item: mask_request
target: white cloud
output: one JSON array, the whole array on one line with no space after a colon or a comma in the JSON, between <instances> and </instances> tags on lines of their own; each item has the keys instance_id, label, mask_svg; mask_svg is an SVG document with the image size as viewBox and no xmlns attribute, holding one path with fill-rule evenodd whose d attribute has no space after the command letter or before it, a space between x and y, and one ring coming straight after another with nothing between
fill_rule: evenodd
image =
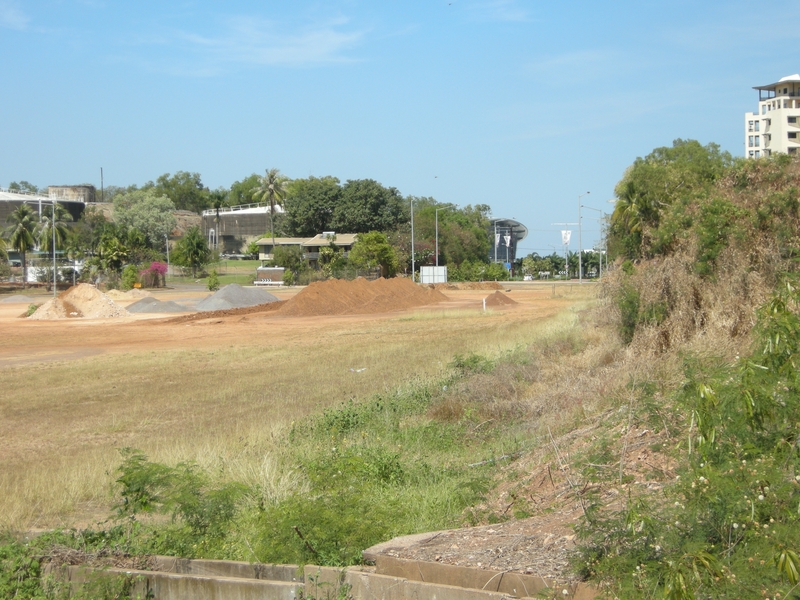
<instances>
[{"instance_id":1,"label":"white cloud","mask_svg":"<svg viewBox=\"0 0 800 600\"><path fill-rule=\"evenodd\" d=\"M516 0L490 0L486 1L474 2L467 6L467 8L473 18L477 20L484 21L521 22L526 22L532 20L527 10L518 6Z\"/></svg>"},{"instance_id":2,"label":"white cloud","mask_svg":"<svg viewBox=\"0 0 800 600\"><path fill-rule=\"evenodd\" d=\"M233 17L224 21L219 34L205 35L187 31L176 31L158 34L149 33L138 40L135 45L160 46L162 54L169 46L174 49L172 57L148 64L150 68L175 74L194 76L212 76L220 74L235 66L284 66L288 67L307 66L355 61L346 52L358 45L364 37L364 32L345 29L348 19L337 19L293 29L280 22L252 17Z\"/></svg>"},{"instance_id":3,"label":"white cloud","mask_svg":"<svg viewBox=\"0 0 800 600\"><path fill-rule=\"evenodd\" d=\"M17 6L16 2L10 0L0 0L0 27L18 30L25 30L30 20Z\"/></svg>"}]
</instances>

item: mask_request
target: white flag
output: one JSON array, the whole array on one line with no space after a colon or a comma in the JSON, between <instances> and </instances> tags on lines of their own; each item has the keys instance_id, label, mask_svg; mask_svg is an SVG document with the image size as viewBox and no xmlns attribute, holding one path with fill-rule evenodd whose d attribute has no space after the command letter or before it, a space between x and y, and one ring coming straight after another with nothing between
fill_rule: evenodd
<instances>
[{"instance_id":1,"label":"white flag","mask_svg":"<svg viewBox=\"0 0 800 600\"><path fill-rule=\"evenodd\" d=\"M500 234L495 234L495 247L499 246Z\"/></svg>"},{"instance_id":2,"label":"white flag","mask_svg":"<svg viewBox=\"0 0 800 600\"><path fill-rule=\"evenodd\" d=\"M506 247L510 247L511 237L510 235L506 235L505 237L504 235L504 239Z\"/></svg>"},{"instance_id":3,"label":"white flag","mask_svg":"<svg viewBox=\"0 0 800 600\"><path fill-rule=\"evenodd\" d=\"M568 246L570 242L571 234L571 230L562 230L562 244L566 246Z\"/></svg>"}]
</instances>

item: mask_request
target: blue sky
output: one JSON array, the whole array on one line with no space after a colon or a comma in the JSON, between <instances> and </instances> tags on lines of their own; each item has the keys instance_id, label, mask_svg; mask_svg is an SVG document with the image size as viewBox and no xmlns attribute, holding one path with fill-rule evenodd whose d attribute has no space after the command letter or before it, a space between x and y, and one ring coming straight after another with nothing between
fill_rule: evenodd
<instances>
[{"instance_id":1,"label":"blue sky","mask_svg":"<svg viewBox=\"0 0 800 600\"><path fill-rule=\"evenodd\" d=\"M529 2L514 0L330 1L116 2L97 0L0 0L0 186L23 179L41 186L89 182L99 186L102 166L106 185L140 184L179 170L199 172L208 187L227 186L251 173L275 166L291 177L334 175L342 179L373 178L402 192L459 204L489 203L495 216L518 218L531 230L520 251L548 252L561 241L558 222L576 222L578 194L591 190L583 204L610 211L614 185L632 160L679 137L717 143L735 155L743 155L743 113L755 109L758 95L751 88L800 71L800 2L779 0L768 3L707 1ZM595 221L584 220L584 248L599 237Z\"/></svg>"}]
</instances>

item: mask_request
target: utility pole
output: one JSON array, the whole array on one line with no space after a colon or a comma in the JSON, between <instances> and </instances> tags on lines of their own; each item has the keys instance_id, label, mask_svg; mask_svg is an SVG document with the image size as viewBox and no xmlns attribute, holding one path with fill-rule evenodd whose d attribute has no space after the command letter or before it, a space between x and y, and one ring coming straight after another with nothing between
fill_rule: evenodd
<instances>
[{"instance_id":1,"label":"utility pole","mask_svg":"<svg viewBox=\"0 0 800 600\"><path fill-rule=\"evenodd\" d=\"M412 281L416 282L415 275L415 259L414 252L415 254L414 239L414 225L413 196L410 201L411 209L411 250L412 272Z\"/></svg>"},{"instance_id":2,"label":"utility pole","mask_svg":"<svg viewBox=\"0 0 800 600\"><path fill-rule=\"evenodd\" d=\"M596 220L600 222L602 222L602 211L599 209L583 205L582 204L582 208L586 208L600 213L601 214L601 218ZM600 261L600 267L599 265L600 273L600 279L602 279L602 254L601 252Z\"/></svg>"},{"instance_id":3,"label":"utility pole","mask_svg":"<svg viewBox=\"0 0 800 600\"><path fill-rule=\"evenodd\" d=\"M581 210L581 206L580 199L584 196L590 194L588 190L587 192L578 196L579 220L578 224L579 228L579 246L578 250L579 262L579 283L582 284L582 243Z\"/></svg>"}]
</instances>

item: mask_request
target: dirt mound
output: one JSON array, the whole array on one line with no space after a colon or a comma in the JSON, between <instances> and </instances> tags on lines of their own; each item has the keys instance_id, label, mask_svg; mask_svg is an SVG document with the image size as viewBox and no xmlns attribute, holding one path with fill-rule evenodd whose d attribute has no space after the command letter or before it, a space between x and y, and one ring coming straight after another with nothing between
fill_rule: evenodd
<instances>
[{"instance_id":1,"label":"dirt mound","mask_svg":"<svg viewBox=\"0 0 800 600\"><path fill-rule=\"evenodd\" d=\"M447 299L440 291L420 286L405 278L381 279L369 282L361 277L353 281L339 280L335 279L312 283L281 307L278 312L283 315L292 316L315 316L357 314L372 314L412 308L440 302Z\"/></svg>"},{"instance_id":2,"label":"dirt mound","mask_svg":"<svg viewBox=\"0 0 800 600\"><path fill-rule=\"evenodd\" d=\"M265 290L257 288L246 288L237 284L229 284L210 296L199 302L196 307L198 311L215 311L249 307L279 301L279 299Z\"/></svg>"},{"instance_id":3,"label":"dirt mound","mask_svg":"<svg viewBox=\"0 0 800 600\"><path fill-rule=\"evenodd\" d=\"M93 285L83 283L70 288L44 304L28 318L35 320L48 320L68 318L112 318L129 316L128 312L117 304L109 297L98 290Z\"/></svg>"},{"instance_id":4,"label":"dirt mound","mask_svg":"<svg viewBox=\"0 0 800 600\"><path fill-rule=\"evenodd\" d=\"M486 281L484 282L454 282L430 284L426 284L430 289L445 290L500 290L504 287L499 283L495 281Z\"/></svg>"},{"instance_id":5,"label":"dirt mound","mask_svg":"<svg viewBox=\"0 0 800 600\"><path fill-rule=\"evenodd\" d=\"M497 290L495 293L489 296L485 300L487 307L494 307L515 305L518 304L516 301Z\"/></svg>"},{"instance_id":6,"label":"dirt mound","mask_svg":"<svg viewBox=\"0 0 800 600\"><path fill-rule=\"evenodd\" d=\"M150 296L137 301L127 307L128 312L137 314L144 313L166 313L189 312L190 309L173 301L162 301Z\"/></svg>"},{"instance_id":7,"label":"dirt mound","mask_svg":"<svg viewBox=\"0 0 800 600\"><path fill-rule=\"evenodd\" d=\"M24 295L12 295L0 301L0 303L10 303L29 304L35 302L35 299L32 297Z\"/></svg>"}]
</instances>

